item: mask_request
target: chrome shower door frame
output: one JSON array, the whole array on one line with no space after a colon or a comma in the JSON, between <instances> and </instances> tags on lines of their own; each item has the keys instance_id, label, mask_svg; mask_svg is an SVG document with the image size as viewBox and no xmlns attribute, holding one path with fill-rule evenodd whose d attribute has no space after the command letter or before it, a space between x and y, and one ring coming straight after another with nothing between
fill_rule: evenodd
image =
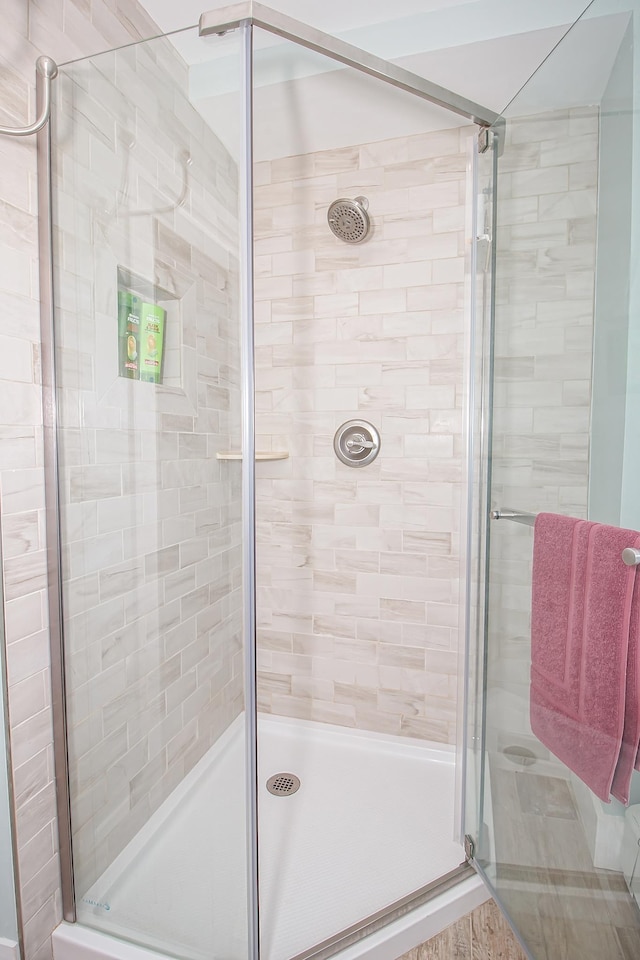
<instances>
[{"instance_id":1,"label":"chrome shower door frame","mask_svg":"<svg viewBox=\"0 0 640 960\"><path fill-rule=\"evenodd\" d=\"M461 116L483 127L489 127L498 120L498 114L488 108L467 99L418 75L311 26L281 13L255 0L244 0L239 3L207 12L200 17L199 30L201 36L225 33L247 23L348 66Z\"/></svg>"},{"instance_id":2,"label":"chrome shower door frame","mask_svg":"<svg viewBox=\"0 0 640 960\"><path fill-rule=\"evenodd\" d=\"M256 560L255 513L255 392L253 202L253 27L249 21L239 25L242 32L242 83L241 100L244 114L242 127L240 193L240 283L241 305L240 336L241 341L242 467L242 546L245 689L245 774L249 789L246 824L248 927L249 958L258 960L260 953L259 918L257 718Z\"/></svg>"}]
</instances>

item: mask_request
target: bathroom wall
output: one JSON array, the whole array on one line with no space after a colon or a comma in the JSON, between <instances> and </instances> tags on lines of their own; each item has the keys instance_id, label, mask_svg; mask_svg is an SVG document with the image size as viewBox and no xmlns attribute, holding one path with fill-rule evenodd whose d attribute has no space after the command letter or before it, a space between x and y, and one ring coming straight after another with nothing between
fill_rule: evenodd
<instances>
[{"instance_id":1,"label":"bathroom wall","mask_svg":"<svg viewBox=\"0 0 640 960\"><path fill-rule=\"evenodd\" d=\"M43 510L44 506L37 263L37 231L35 187L36 155L34 139L0 138L0 294L4 308L0 355L0 436L3 456L0 465L0 509L3 517L2 539L10 713L17 809L17 830L26 958L44 960L50 955L50 932L61 916L53 776ZM91 4L66 0L47 0L46 4L16 0L3 0L0 61L3 78L0 123L23 124L33 113L35 56L45 53L62 62L158 33L156 26L134 0L92 0Z\"/></svg>"},{"instance_id":2,"label":"bathroom wall","mask_svg":"<svg viewBox=\"0 0 640 960\"><path fill-rule=\"evenodd\" d=\"M633 188L633 33L631 25L622 43L600 105L599 172L599 200L601 211L598 227L597 262L598 281L595 298L592 431L589 470L589 515L591 519L620 526L635 526L633 515L623 515L622 500L624 483L627 377L629 358L632 209L629 201Z\"/></svg>"},{"instance_id":3,"label":"bathroom wall","mask_svg":"<svg viewBox=\"0 0 640 960\"><path fill-rule=\"evenodd\" d=\"M504 152L499 162L497 230L497 291L495 333L495 390L492 467L493 471L492 506L532 512L548 511L586 517L588 492L595 265L598 143L598 108L586 107L508 119ZM490 699L489 725L511 737L531 737L528 715L532 530L510 521L496 521L491 526L491 586L490 613L494 658L490 674L497 685Z\"/></svg>"},{"instance_id":4,"label":"bathroom wall","mask_svg":"<svg viewBox=\"0 0 640 960\"><path fill-rule=\"evenodd\" d=\"M289 459L257 466L259 700L262 711L450 743L455 742L458 653L464 341L464 212L468 139L476 128L468 127L263 162L256 166L256 356L258 448L289 451ZM355 470L339 462L333 451L333 434L343 420L367 418L381 431L381 453L371 465ZM373 234L360 245L350 245L333 236L327 224L327 207L335 198L362 195L369 199Z\"/></svg>"},{"instance_id":5,"label":"bathroom wall","mask_svg":"<svg viewBox=\"0 0 640 960\"><path fill-rule=\"evenodd\" d=\"M189 102L187 69L169 41L162 39L65 68L57 86L54 131L54 222L55 226L60 474L69 751L76 888L80 898L243 708L239 463L220 462L215 454L240 446L237 166ZM119 280L166 308L164 377L161 386L118 376L117 293ZM237 37L223 41L237 51Z\"/></svg>"}]
</instances>

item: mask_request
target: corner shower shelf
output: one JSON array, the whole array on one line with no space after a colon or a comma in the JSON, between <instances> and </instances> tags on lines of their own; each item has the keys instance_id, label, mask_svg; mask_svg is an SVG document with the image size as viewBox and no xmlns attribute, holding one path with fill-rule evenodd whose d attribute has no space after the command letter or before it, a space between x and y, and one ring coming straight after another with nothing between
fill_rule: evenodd
<instances>
[{"instance_id":1,"label":"corner shower shelf","mask_svg":"<svg viewBox=\"0 0 640 960\"><path fill-rule=\"evenodd\" d=\"M283 460L289 457L288 451L256 451L255 456L255 462ZM242 460L243 456L241 452L229 451L221 451L216 454L218 460L223 460L227 461L236 460Z\"/></svg>"}]
</instances>

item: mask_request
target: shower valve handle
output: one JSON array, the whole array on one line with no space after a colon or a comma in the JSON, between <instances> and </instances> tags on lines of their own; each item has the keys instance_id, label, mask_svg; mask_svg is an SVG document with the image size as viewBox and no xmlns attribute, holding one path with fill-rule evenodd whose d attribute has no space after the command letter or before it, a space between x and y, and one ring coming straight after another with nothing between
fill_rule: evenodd
<instances>
[{"instance_id":1,"label":"shower valve handle","mask_svg":"<svg viewBox=\"0 0 640 960\"><path fill-rule=\"evenodd\" d=\"M356 452L361 452L362 449L373 449L376 445L374 442L366 440L362 434L357 434L346 441L346 445L349 449L360 448Z\"/></svg>"}]
</instances>

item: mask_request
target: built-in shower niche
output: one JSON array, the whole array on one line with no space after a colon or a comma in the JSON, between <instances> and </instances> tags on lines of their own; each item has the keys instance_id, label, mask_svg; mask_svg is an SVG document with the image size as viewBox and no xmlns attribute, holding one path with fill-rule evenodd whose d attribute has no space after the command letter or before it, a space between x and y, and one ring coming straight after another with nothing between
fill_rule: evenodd
<instances>
[{"instance_id":1,"label":"built-in shower niche","mask_svg":"<svg viewBox=\"0 0 640 960\"><path fill-rule=\"evenodd\" d=\"M174 309L174 304L179 302L172 293L122 267L117 267L119 372L120 377L158 385L181 386L181 312Z\"/></svg>"},{"instance_id":2,"label":"built-in shower niche","mask_svg":"<svg viewBox=\"0 0 640 960\"><path fill-rule=\"evenodd\" d=\"M112 261L105 272L112 277L107 289L101 289L99 264L96 264L96 384L97 400L111 403L115 400L114 391L120 400L145 405L151 402L156 410L165 409L170 402L171 411L192 416L197 406L196 385L195 317L197 308L196 285L198 277L172 271L171 288L157 281L161 269L156 269L156 279L152 280ZM119 296L123 290L133 294L143 301L154 304L165 311L161 383L143 381L139 373L131 379L123 375L120 353ZM111 251L102 251L103 258L112 259ZM109 320L104 316L101 323L103 309L109 316Z\"/></svg>"}]
</instances>

